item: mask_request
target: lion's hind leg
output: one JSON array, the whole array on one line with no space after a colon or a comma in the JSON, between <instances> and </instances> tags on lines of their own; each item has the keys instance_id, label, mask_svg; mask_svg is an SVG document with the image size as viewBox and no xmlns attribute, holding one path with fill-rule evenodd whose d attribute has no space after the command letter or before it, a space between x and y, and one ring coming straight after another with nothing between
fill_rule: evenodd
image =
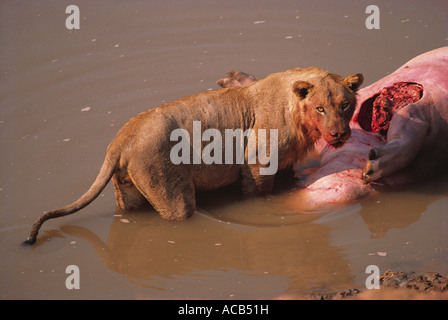
<instances>
[{"instance_id":1,"label":"lion's hind leg","mask_svg":"<svg viewBox=\"0 0 448 320\"><path fill-rule=\"evenodd\" d=\"M117 207L124 210L130 210L137 209L143 207L148 204L147 200L135 186L130 177L126 174L116 172L112 178L115 194Z\"/></svg>"},{"instance_id":2,"label":"lion's hind leg","mask_svg":"<svg viewBox=\"0 0 448 320\"><path fill-rule=\"evenodd\" d=\"M167 220L183 220L189 217L196 212L195 188L192 180L187 170L171 165L161 166L156 169L157 166L149 170L143 166L131 166L128 168L130 176L136 187L140 192L160 215Z\"/></svg>"}]
</instances>

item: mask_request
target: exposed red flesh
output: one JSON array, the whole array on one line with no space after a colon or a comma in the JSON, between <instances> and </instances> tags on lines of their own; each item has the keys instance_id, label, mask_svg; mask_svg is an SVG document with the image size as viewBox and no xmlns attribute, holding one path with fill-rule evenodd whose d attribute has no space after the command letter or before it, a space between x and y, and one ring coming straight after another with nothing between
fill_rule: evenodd
<instances>
[{"instance_id":1,"label":"exposed red flesh","mask_svg":"<svg viewBox=\"0 0 448 320\"><path fill-rule=\"evenodd\" d=\"M394 112L406 105L420 100L423 94L423 88L420 84L405 82L398 82L391 86L383 88L380 93L366 100L362 105L360 113L358 117L358 121L364 130L381 134L386 135Z\"/></svg>"}]
</instances>

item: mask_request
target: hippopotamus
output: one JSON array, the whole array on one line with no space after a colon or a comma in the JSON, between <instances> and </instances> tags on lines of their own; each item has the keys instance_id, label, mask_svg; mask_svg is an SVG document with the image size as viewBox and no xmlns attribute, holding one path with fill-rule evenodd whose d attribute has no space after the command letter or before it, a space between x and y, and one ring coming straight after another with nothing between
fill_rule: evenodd
<instances>
[{"instance_id":1,"label":"hippopotamus","mask_svg":"<svg viewBox=\"0 0 448 320\"><path fill-rule=\"evenodd\" d=\"M367 196L386 190L399 188L448 171L448 47L442 47L422 54L412 59L389 75L358 91L356 108L350 123L352 134L350 139L337 149L320 140L314 145L321 166L313 170L306 165L297 164L295 168L300 187L291 199L290 205L304 212L313 212L337 206L352 204ZM256 80L253 76L239 71L230 71L227 77L216 82L222 86L241 86Z\"/></svg>"}]
</instances>

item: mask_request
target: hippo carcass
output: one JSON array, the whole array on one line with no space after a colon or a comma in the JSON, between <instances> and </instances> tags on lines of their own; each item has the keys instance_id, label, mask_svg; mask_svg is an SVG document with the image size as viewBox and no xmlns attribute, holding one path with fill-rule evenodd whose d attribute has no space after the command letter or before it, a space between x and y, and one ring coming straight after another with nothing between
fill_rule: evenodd
<instances>
[{"instance_id":1,"label":"hippo carcass","mask_svg":"<svg viewBox=\"0 0 448 320\"><path fill-rule=\"evenodd\" d=\"M380 190L399 187L448 171L448 47L443 47L417 56L389 75L358 92L357 106L350 125L353 135L342 147L334 148L321 141L316 144L316 150L320 155L320 167L310 173L309 168L298 164L296 175L301 181L302 187L293 198L291 205L302 211L313 211L333 206L350 204ZM228 77L217 82L222 86L242 85L256 79L241 72L231 72Z\"/></svg>"}]
</instances>

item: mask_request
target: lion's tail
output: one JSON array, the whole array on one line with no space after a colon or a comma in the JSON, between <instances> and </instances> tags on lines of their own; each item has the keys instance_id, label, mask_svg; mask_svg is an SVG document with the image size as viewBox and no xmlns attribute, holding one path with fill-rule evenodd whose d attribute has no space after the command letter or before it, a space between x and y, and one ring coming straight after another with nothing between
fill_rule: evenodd
<instances>
[{"instance_id":1,"label":"lion's tail","mask_svg":"<svg viewBox=\"0 0 448 320\"><path fill-rule=\"evenodd\" d=\"M119 152L107 152L106 156L99 173L97 177L87 192L77 200L71 204L56 210L46 212L38 218L32 227L29 237L25 241L25 243L31 244L35 243L39 230L44 222L47 220L63 216L69 215L80 210L88 205L98 197L110 180L113 174L119 159Z\"/></svg>"}]
</instances>

